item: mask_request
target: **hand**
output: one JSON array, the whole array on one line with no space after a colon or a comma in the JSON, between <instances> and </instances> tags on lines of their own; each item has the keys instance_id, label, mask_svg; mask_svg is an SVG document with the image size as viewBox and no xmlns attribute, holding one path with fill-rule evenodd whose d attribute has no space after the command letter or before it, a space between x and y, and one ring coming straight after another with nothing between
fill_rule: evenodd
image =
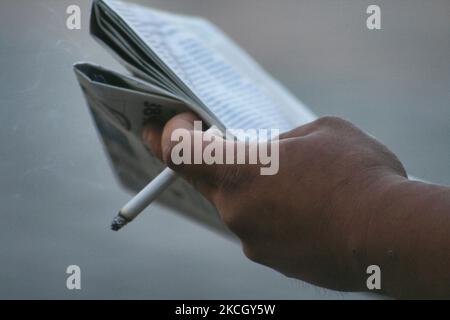
<instances>
[{"instance_id":1,"label":"hand","mask_svg":"<svg viewBox=\"0 0 450 320\"><path fill-rule=\"evenodd\" d=\"M144 139L152 151L170 167L182 175L216 206L225 224L241 239L244 252L251 260L271 267L289 276L330 288L345 290L362 289L365 284L365 270L358 260L358 254L364 251L365 232L376 209L376 203L372 200L381 196L387 185L397 183L406 179L406 173L400 161L383 145L348 122L337 118L325 117L280 135L280 168L278 174L271 176L261 176L258 165L174 165L171 161L171 133L178 128L190 129L192 136L203 133L193 131L193 122L198 117L188 112L172 118L163 128L152 126L144 130Z\"/></svg>"}]
</instances>

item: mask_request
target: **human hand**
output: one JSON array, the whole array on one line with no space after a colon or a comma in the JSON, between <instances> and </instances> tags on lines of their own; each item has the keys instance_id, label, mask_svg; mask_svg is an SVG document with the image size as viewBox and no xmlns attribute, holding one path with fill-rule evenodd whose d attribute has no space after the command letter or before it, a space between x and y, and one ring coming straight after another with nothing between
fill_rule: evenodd
<instances>
[{"instance_id":1,"label":"human hand","mask_svg":"<svg viewBox=\"0 0 450 320\"><path fill-rule=\"evenodd\" d=\"M193 113L184 113L172 118L164 127L152 126L144 130L143 138L151 150L170 167L190 182L208 199L215 205L223 221L241 240L244 252L251 260L271 267L290 277L295 277L317 285L342 290L362 290L365 286L364 252L366 252L366 232L385 192L391 186L406 181L406 172L397 157L379 142L343 119L331 117L325 117L280 135L279 144L279 173L271 176L260 175L260 165L242 164L223 165L189 164L175 165L170 158L174 143L170 138L175 129L182 128L189 130L192 136L205 134L193 129L193 122L198 119ZM229 144L239 144L244 142L225 142Z\"/></svg>"}]
</instances>

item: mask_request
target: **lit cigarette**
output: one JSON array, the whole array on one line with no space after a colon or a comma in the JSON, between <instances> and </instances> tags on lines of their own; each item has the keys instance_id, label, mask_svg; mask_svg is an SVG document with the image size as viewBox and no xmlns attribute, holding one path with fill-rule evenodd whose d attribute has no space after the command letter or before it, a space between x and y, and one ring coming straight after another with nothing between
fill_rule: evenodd
<instances>
[{"instance_id":1,"label":"lit cigarette","mask_svg":"<svg viewBox=\"0 0 450 320\"><path fill-rule=\"evenodd\" d=\"M111 230L117 231L130 222L135 218L148 206L166 189L176 180L177 176L176 172L167 167L143 189L124 206L113 220L111 226Z\"/></svg>"}]
</instances>

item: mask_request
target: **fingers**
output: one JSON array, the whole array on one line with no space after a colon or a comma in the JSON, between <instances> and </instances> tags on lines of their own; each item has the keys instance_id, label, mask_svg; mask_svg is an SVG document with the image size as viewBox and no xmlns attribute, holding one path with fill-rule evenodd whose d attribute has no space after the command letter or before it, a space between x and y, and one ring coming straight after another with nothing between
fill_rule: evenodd
<instances>
[{"instance_id":1,"label":"fingers","mask_svg":"<svg viewBox=\"0 0 450 320\"><path fill-rule=\"evenodd\" d=\"M251 175L251 168L246 168L249 166L236 165L234 160L231 164L225 164L226 161L212 161L208 162L204 157L206 151L216 146L214 154L221 151L222 156L217 157L225 160L226 156L226 151L231 149L235 151L241 142L225 141L222 137L211 131L203 132L201 122L195 122L200 120L194 113L183 113L174 117L165 124L164 129L151 127L145 129L143 135L144 141L152 151L170 167L181 175L209 199L215 203L218 191L232 188Z\"/></svg>"}]
</instances>

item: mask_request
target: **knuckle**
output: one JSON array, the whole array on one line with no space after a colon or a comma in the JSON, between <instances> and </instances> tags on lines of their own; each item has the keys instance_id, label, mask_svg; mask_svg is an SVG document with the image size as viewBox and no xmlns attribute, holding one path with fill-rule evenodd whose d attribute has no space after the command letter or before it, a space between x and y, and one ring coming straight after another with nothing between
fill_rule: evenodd
<instances>
[{"instance_id":1,"label":"knuckle","mask_svg":"<svg viewBox=\"0 0 450 320\"><path fill-rule=\"evenodd\" d=\"M322 117L321 117L315 121L318 126L323 127L341 127L347 125L348 122L345 120L339 117L335 116L324 116Z\"/></svg>"}]
</instances>

